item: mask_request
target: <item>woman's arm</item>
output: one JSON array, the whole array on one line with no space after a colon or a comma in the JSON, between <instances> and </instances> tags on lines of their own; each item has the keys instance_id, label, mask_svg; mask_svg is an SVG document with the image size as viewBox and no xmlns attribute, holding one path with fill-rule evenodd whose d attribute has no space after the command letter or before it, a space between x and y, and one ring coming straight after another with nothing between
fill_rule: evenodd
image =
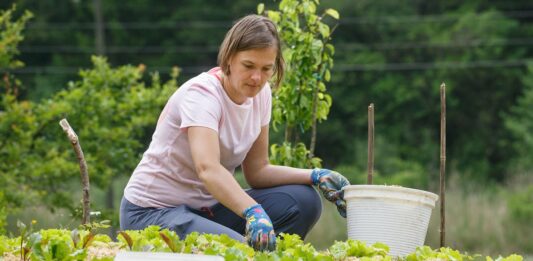
<instances>
[{"instance_id":1,"label":"woman's arm","mask_svg":"<svg viewBox=\"0 0 533 261\"><path fill-rule=\"evenodd\" d=\"M252 188L262 188L290 184L307 184L311 185L311 177L310 179L311 169L301 169L283 166L271 165L268 158L269 138L269 126L265 126L261 128L261 132L259 136L252 146L245 159L242 165L243 172L248 183Z\"/></svg>"},{"instance_id":2,"label":"woman's arm","mask_svg":"<svg viewBox=\"0 0 533 261\"><path fill-rule=\"evenodd\" d=\"M248 207L257 203L249 195L244 192L231 173L220 164L220 156L219 139L216 131L205 127L188 127L188 135L190 148L197 174L208 190L218 201L238 215L243 217L243 211Z\"/></svg>"}]
</instances>

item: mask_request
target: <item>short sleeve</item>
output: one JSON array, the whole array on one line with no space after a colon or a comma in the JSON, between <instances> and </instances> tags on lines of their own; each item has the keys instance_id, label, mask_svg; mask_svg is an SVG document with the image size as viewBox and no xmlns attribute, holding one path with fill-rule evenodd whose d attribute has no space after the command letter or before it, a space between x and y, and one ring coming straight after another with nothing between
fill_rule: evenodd
<instances>
[{"instance_id":1,"label":"short sleeve","mask_svg":"<svg viewBox=\"0 0 533 261\"><path fill-rule=\"evenodd\" d=\"M265 126L268 125L271 119L272 103L272 93L270 85L267 82L262 93L263 96L261 100L262 104L261 121L261 126Z\"/></svg>"},{"instance_id":2,"label":"short sleeve","mask_svg":"<svg viewBox=\"0 0 533 261\"><path fill-rule=\"evenodd\" d=\"M180 128L186 128L195 126L206 127L214 130L218 132L219 130L219 124L221 116L221 106L219 101L211 91L200 85L192 85L187 89L181 102L178 104L181 118L181 123Z\"/></svg>"}]
</instances>

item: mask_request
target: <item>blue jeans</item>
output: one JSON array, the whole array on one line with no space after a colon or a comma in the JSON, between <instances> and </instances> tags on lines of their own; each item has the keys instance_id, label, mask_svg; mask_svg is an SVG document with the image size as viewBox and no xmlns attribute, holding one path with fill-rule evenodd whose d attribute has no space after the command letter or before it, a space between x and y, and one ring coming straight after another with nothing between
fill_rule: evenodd
<instances>
[{"instance_id":1,"label":"blue jeans","mask_svg":"<svg viewBox=\"0 0 533 261\"><path fill-rule=\"evenodd\" d=\"M175 231L183 239L190 233L195 232L217 234L226 234L235 239L244 242L245 224L245 219L237 215L223 205L219 203L209 208L204 208L197 210L184 205L168 208L146 208L138 206L122 198L120 209L120 226L122 230L139 230L151 225L155 225ZM285 185L263 189L250 189L245 191L263 207L271 219L276 233L283 233L297 234L303 239L318 220L321 214L322 208L320 197L313 187L305 185Z\"/></svg>"}]
</instances>

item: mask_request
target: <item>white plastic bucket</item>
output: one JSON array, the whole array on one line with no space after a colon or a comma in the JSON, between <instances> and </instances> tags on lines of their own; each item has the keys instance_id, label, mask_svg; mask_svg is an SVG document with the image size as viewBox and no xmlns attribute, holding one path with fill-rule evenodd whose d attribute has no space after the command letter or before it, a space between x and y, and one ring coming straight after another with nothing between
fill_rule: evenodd
<instances>
[{"instance_id":1,"label":"white plastic bucket","mask_svg":"<svg viewBox=\"0 0 533 261\"><path fill-rule=\"evenodd\" d=\"M363 241L369 244L379 242L387 244L390 248L389 254L395 256L404 256L415 251L417 246L422 246L424 243L432 210L438 198L436 194L425 191L395 186L371 185L351 185L344 188L344 195L347 205L347 216L348 238Z\"/></svg>"}]
</instances>

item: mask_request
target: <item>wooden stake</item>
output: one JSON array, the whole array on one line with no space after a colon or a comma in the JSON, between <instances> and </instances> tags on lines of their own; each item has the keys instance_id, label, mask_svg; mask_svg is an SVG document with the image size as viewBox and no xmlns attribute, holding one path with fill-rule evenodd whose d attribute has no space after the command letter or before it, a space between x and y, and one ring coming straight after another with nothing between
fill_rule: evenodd
<instances>
[{"instance_id":1,"label":"wooden stake","mask_svg":"<svg viewBox=\"0 0 533 261\"><path fill-rule=\"evenodd\" d=\"M440 200L440 214L441 218L440 231L440 247L445 247L445 175L446 153L446 88L445 83L442 83L440 87L441 107L441 117L440 140Z\"/></svg>"},{"instance_id":2,"label":"wooden stake","mask_svg":"<svg viewBox=\"0 0 533 261\"><path fill-rule=\"evenodd\" d=\"M374 106L372 102L368 108L368 162L367 166L368 170L367 184L372 184L373 182L372 178L373 178L374 153L374 121Z\"/></svg>"},{"instance_id":3,"label":"wooden stake","mask_svg":"<svg viewBox=\"0 0 533 261\"><path fill-rule=\"evenodd\" d=\"M83 209L82 224L86 224L90 222L90 199L89 190L90 186L88 173L86 161L85 161L83 152L79 143L78 136L71 127L66 119L62 119L59 123L66 134L72 145L74 149L78 159L80 167L80 173L82 182L83 190Z\"/></svg>"}]
</instances>

